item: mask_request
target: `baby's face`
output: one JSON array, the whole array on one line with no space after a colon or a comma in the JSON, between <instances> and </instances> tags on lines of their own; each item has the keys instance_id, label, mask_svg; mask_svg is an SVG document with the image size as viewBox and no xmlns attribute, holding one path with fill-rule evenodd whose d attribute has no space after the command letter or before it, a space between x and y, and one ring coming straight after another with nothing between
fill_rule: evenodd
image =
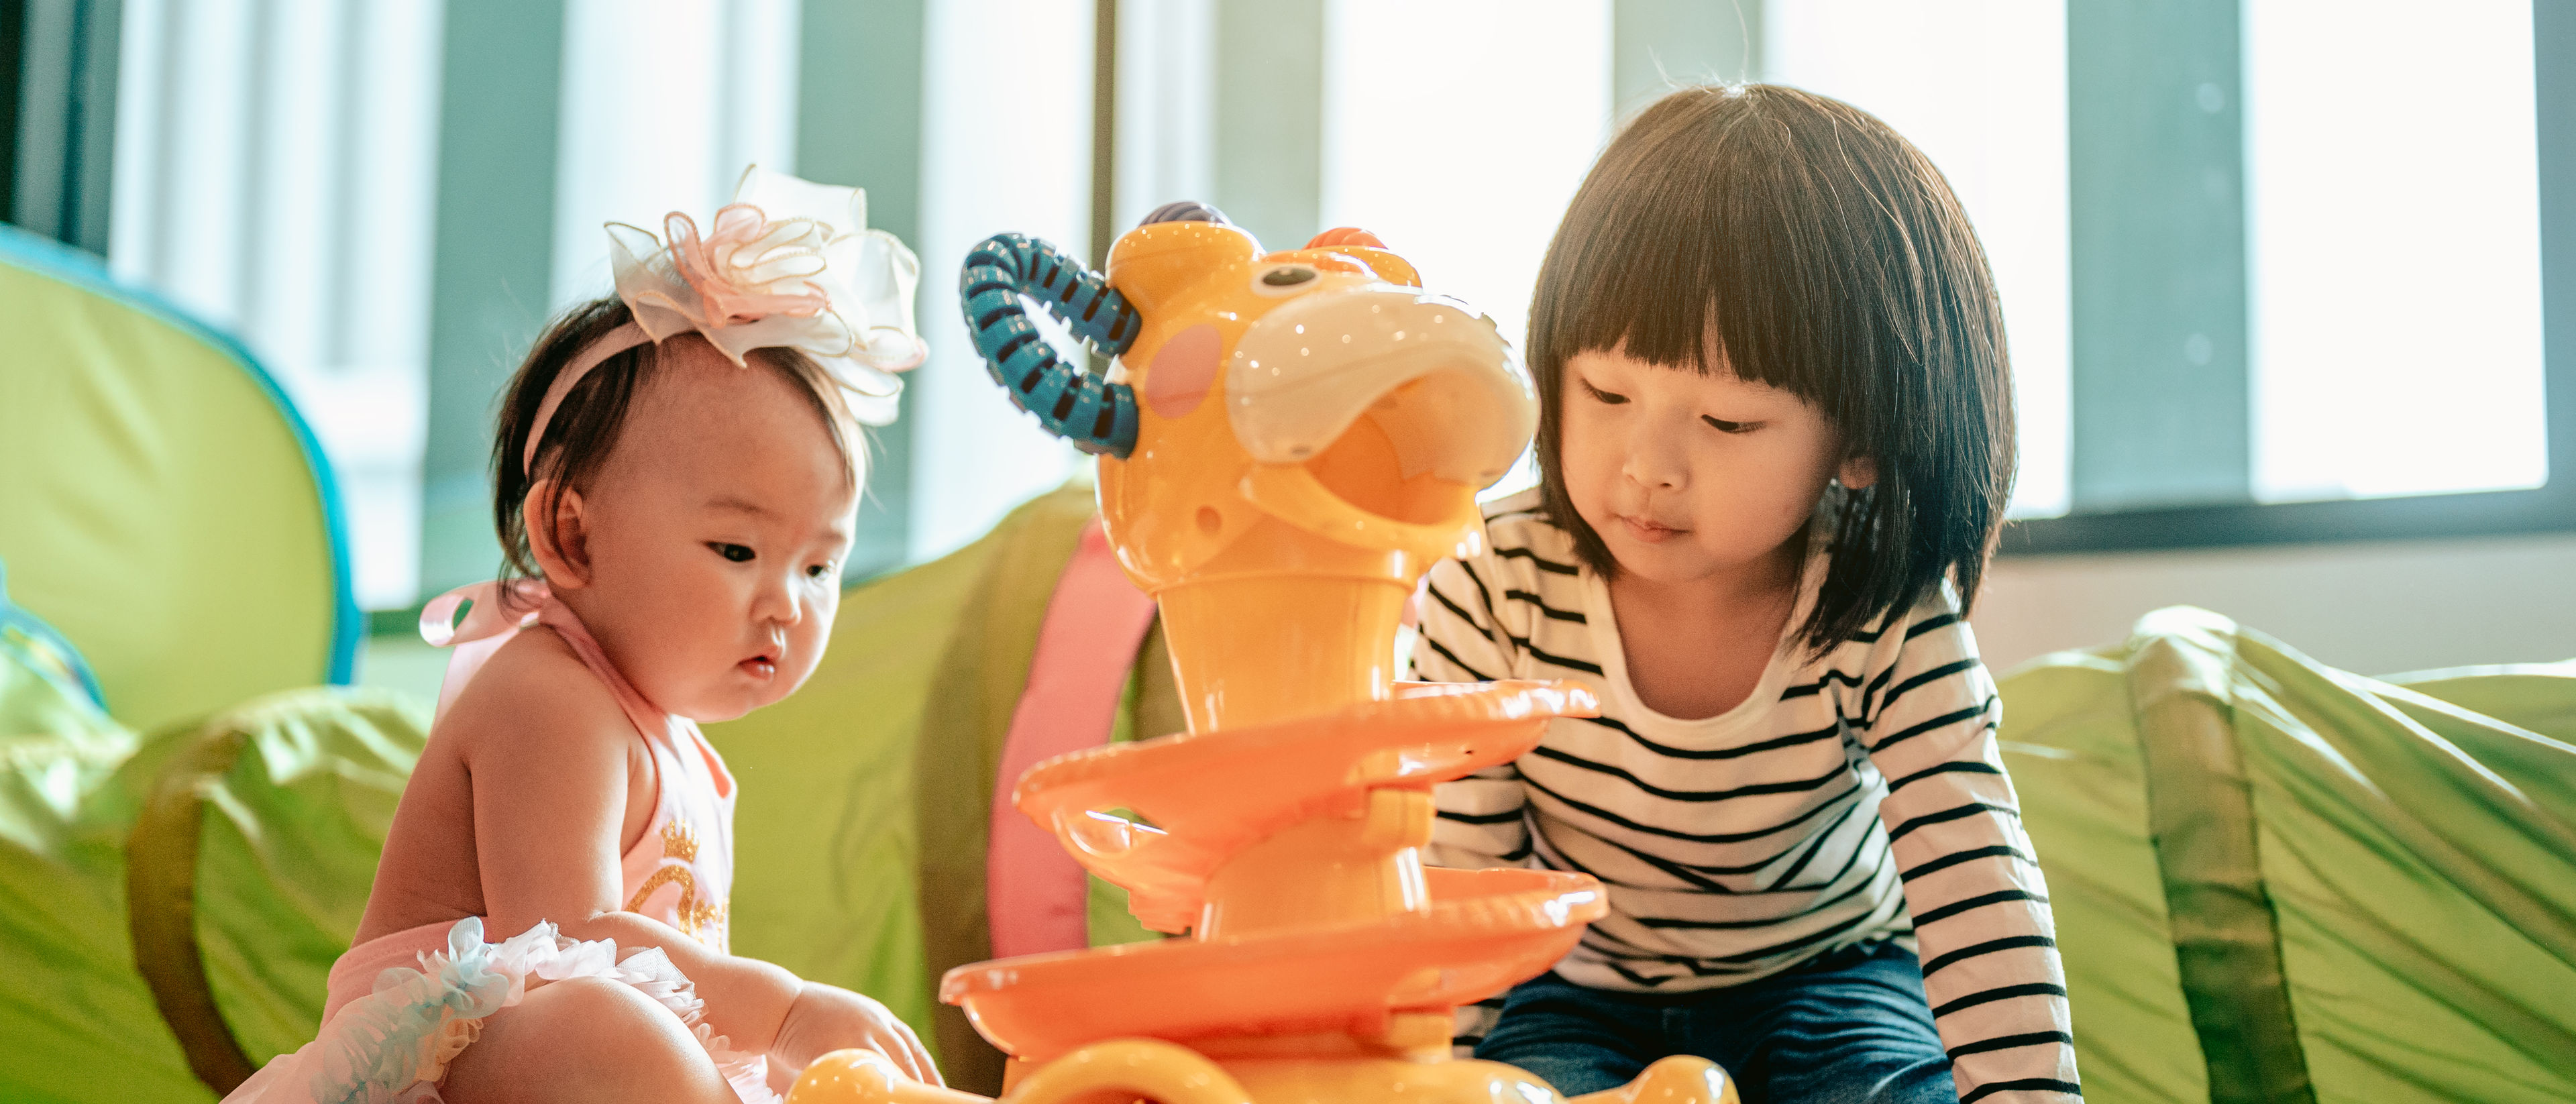
<instances>
[{"instance_id":1,"label":"baby's face","mask_svg":"<svg viewBox=\"0 0 2576 1104\"><path fill-rule=\"evenodd\" d=\"M785 698L811 674L824 651L836 610L861 481L835 450L823 418L798 386L764 364L738 368L692 335L661 345L662 369L635 399L617 446L582 507L589 576L579 588L559 592L634 685L663 710L701 721L725 721Z\"/></svg>"}]
</instances>

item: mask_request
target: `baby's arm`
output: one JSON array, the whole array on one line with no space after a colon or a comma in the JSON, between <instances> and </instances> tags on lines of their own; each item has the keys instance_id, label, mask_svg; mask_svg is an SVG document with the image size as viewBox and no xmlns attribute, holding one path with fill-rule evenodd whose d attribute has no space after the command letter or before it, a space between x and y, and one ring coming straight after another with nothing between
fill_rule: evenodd
<instances>
[{"instance_id":1,"label":"baby's arm","mask_svg":"<svg viewBox=\"0 0 2576 1104\"><path fill-rule=\"evenodd\" d=\"M1963 1100L2060 1101L2081 1097L2065 990L2044 883L1995 741L2001 708L1994 681L1979 660L1968 623L1944 600L1928 602L1886 629L1870 660L1871 677L1847 693L1860 701L1848 714L1868 718L1858 736L1888 785L1881 812L1917 931L1925 988Z\"/></svg>"},{"instance_id":2,"label":"baby's arm","mask_svg":"<svg viewBox=\"0 0 2576 1104\"><path fill-rule=\"evenodd\" d=\"M446 718L460 739L473 793L474 840L488 929L497 939L551 920L564 935L581 940L615 939L621 952L658 946L694 984L713 1032L729 1037L733 1049L766 1054L788 1069L799 1069L831 1049L863 1045L883 1052L922 1081L939 1084L937 1072L913 1033L877 1001L834 987L807 982L770 963L717 952L657 920L622 910L621 842L629 799L630 757L639 750L631 726L608 693L556 641L521 644L521 662L489 665Z\"/></svg>"}]
</instances>

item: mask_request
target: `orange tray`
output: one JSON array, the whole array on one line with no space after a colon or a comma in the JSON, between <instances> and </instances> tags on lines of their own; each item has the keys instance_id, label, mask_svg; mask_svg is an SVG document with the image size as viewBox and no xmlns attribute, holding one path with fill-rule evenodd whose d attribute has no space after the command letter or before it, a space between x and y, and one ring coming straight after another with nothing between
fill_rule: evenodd
<instances>
[{"instance_id":1,"label":"orange tray","mask_svg":"<svg viewBox=\"0 0 2576 1104\"><path fill-rule=\"evenodd\" d=\"M1394 698L1276 725L1195 735L1185 734L1079 752L1042 762L1022 777L1013 793L1015 806L1058 837L1083 867L1130 891L1130 908L1149 928L1182 932L1198 921L1206 881L1232 853L1312 816L1356 790L1389 786L1425 787L1517 758L1535 746L1552 717L1597 715L1598 701L1588 689L1571 682L1512 681L1481 684L1396 684ZM1151 826L1112 813L1121 808Z\"/></svg>"},{"instance_id":2,"label":"orange tray","mask_svg":"<svg viewBox=\"0 0 2576 1104\"><path fill-rule=\"evenodd\" d=\"M1585 925L1607 912L1600 885L1587 875L1524 869L1463 870L1425 869L1432 908L1365 924L1203 942L1176 940L1023 957L956 968L942 979L941 1000L961 1006L987 1040L1017 1057L1043 1063L1087 1043L1118 1037L1148 1037L1177 1042L1228 1036L1379 1028L1391 1012L1445 1009L1484 998L1545 970L1571 949Z\"/></svg>"}]
</instances>

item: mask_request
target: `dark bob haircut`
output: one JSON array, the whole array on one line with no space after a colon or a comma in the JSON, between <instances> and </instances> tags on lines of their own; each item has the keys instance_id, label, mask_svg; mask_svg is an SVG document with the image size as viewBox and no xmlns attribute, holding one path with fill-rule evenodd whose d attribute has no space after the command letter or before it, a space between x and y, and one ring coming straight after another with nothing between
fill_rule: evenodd
<instances>
[{"instance_id":1,"label":"dark bob haircut","mask_svg":"<svg viewBox=\"0 0 2576 1104\"><path fill-rule=\"evenodd\" d=\"M629 306L613 295L571 307L551 322L535 343L503 393L491 460L494 517L503 552L502 582L543 577L532 552L524 501L538 480L551 480L541 511L550 518L564 491L589 493L613 453L634 402L661 366L660 347L650 341L608 356L569 390L547 425L532 470L521 469L526 441L544 396L558 375L593 343L633 319ZM752 370L771 370L798 387L824 422L836 450L855 479L855 445L846 398L829 372L810 356L792 348L762 348L746 355ZM503 586L503 602L513 598L512 588Z\"/></svg>"},{"instance_id":2,"label":"dark bob haircut","mask_svg":"<svg viewBox=\"0 0 2576 1104\"><path fill-rule=\"evenodd\" d=\"M1682 88L1651 105L1620 131L1582 183L1546 253L1530 314L1530 364L1543 407L1537 449L1545 514L1571 534L1582 559L1605 578L1618 571L1606 544L1573 510L1559 457L1565 363L1578 353L1619 351L1642 361L1705 373L1724 371L1801 396L1839 432L1846 456L1872 460L1878 477L1870 489L1828 491L1831 565L1820 597L1799 635L1820 654L1954 581L1964 610L1973 602L2003 517L2015 469L2013 404L2003 325L1985 256L1957 199L1930 161L1880 120L1845 103L1792 88L1755 84Z\"/></svg>"}]
</instances>

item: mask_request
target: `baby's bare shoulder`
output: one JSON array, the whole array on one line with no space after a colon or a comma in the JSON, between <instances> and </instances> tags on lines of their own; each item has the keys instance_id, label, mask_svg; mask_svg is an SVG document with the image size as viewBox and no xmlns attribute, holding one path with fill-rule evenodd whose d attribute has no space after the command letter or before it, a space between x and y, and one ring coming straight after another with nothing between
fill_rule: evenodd
<instances>
[{"instance_id":1,"label":"baby's bare shoulder","mask_svg":"<svg viewBox=\"0 0 2576 1104\"><path fill-rule=\"evenodd\" d=\"M497 651L474 676L438 722L431 739L474 769L519 768L549 772L622 763L631 740L627 731L631 726L612 694L559 637L548 631L523 631Z\"/></svg>"}]
</instances>

